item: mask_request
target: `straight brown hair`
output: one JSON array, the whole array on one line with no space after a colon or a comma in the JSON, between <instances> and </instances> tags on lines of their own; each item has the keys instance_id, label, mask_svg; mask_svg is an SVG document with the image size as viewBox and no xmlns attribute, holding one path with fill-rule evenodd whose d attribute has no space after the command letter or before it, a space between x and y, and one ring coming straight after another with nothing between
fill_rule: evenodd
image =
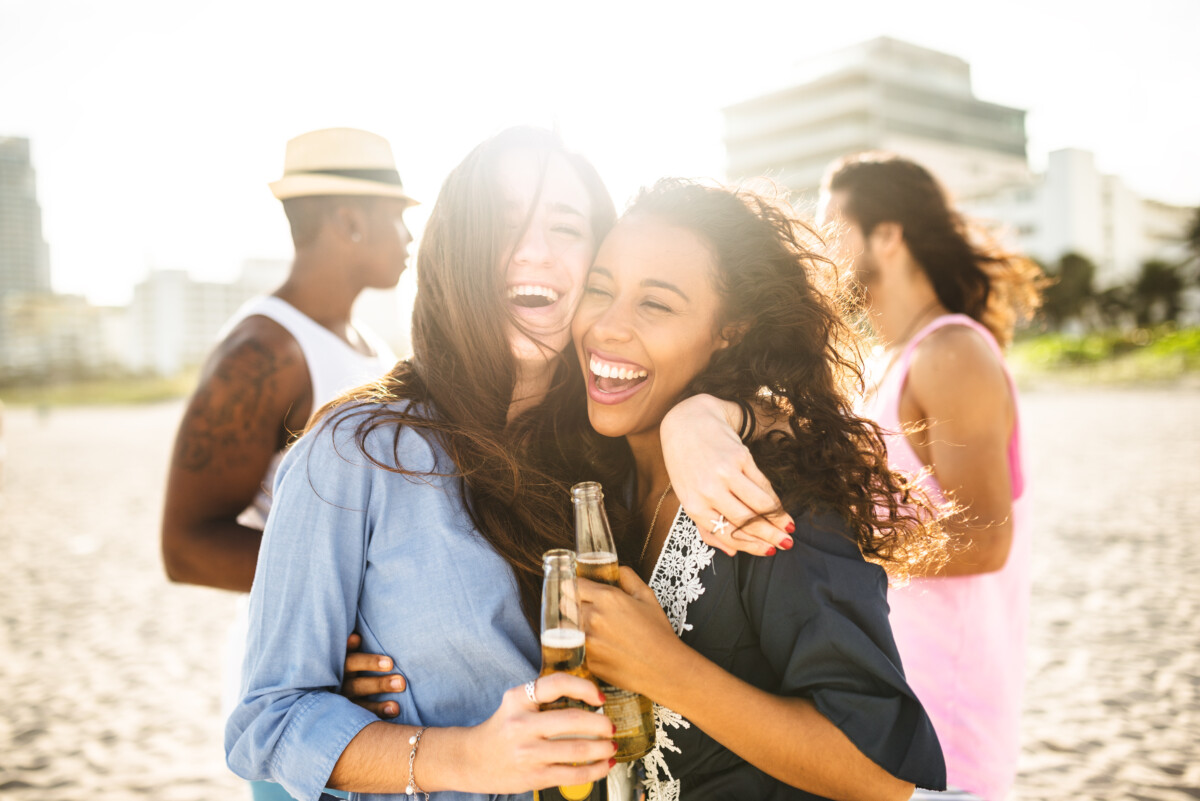
<instances>
[{"instance_id":1,"label":"straight brown hair","mask_svg":"<svg viewBox=\"0 0 1200 801\"><path fill-rule=\"evenodd\" d=\"M309 427L333 418L335 426L355 420L358 448L376 467L405 475L415 475L399 462L396 448L402 427L414 428L441 445L464 484L466 507L478 532L513 569L525 615L536 630L544 551L573 543L568 487L577 476L565 475L530 457L528 444L553 436L550 430L565 418L578 419L584 400L576 382L569 382L571 352L557 355L550 392L540 406L509 424L507 416L518 374L507 331L517 322L507 309L502 266L511 257L511 233L507 231L499 165L506 153L522 150L537 154L544 178L547 162L556 154L566 160L589 192L592 234L597 245L615 223L615 207L596 170L586 159L567 150L556 134L537 128L520 127L505 130L476 147L446 178L425 228L417 258L418 286L413 315L413 358L401 362L380 382L349 392L323 409ZM389 430L392 453L369 453L367 438L378 429ZM332 418L330 411L346 407Z\"/></svg>"}]
</instances>

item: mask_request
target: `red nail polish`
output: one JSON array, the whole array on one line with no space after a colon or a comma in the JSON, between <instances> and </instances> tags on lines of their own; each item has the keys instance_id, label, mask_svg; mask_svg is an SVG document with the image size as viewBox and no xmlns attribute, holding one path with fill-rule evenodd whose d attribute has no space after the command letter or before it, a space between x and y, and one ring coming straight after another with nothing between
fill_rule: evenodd
<instances>
[{"instance_id":1,"label":"red nail polish","mask_svg":"<svg viewBox=\"0 0 1200 801\"><path fill-rule=\"evenodd\" d=\"M787 537L781 542L779 547L785 550L790 550L793 546L794 542L791 537Z\"/></svg>"},{"instance_id":2,"label":"red nail polish","mask_svg":"<svg viewBox=\"0 0 1200 801\"><path fill-rule=\"evenodd\" d=\"M615 736L617 729L615 722L612 726L612 734Z\"/></svg>"},{"instance_id":3,"label":"red nail polish","mask_svg":"<svg viewBox=\"0 0 1200 801\"><path fill-rule=\"evenodd\" d=\"M608 762L608 765L610 769L615 766L616 762L616 758L610 758Z\"/></svg>"},{"instance_id":4,"label":"red nail polish","mask_svg":"<svg viewBox=\"0 0 1200 801\"><path fill-rule=\"evenodd\" d=\"M795 530L795 526L793 522L789 522L785 528L785 530L788 534L792 534Z\"/></svg>"},{"instance_id":5,"label":"red nail polish","mask_svg":"<svg viewBox=\"0 0 1200 801\"><path fill-rule=\"evenodd\" d=\"M606 697L603 692L600 692L599 695L601 704L603 705L606 701Z\"/></svg>"},{"instance_id":6,"label":"red nail polish","mask_svg":"<svg viewBox=\"0 0 1200 801\"><path fill-rule=\"evenodd\" d=\"M614 749L614 751L618 750L619 746L619 745L616 740L612 740L612 745Z\"/></svg>"},{"instance_id":7,"label":"red nail polish","mask_svg":"<svg viewBox=\"0 0 1200 801\"><path fill-rule=\"evenodd\" d=\"M765 554L765 555L769 556L773 556L776 552L776 548L772 546L768 548Z\"/></svg>"}]
</instances>

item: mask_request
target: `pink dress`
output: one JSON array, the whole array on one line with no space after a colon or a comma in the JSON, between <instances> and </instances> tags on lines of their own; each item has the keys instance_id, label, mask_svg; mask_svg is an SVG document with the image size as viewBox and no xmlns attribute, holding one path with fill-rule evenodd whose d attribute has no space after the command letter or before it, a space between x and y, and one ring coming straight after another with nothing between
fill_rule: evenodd
<instances>
[{"instance_id":1,"label":"pink dress","mask_svg":"<svg viewBox=\"0 0 1200 801\"><path fill-rule=\"evenodd\" d=\"M1013 541L1009 558L1001 571L973 576L915 579L906 587L889 589L890 620L909 683L924 704L941 742L946 760L948 784L999 801L1006 796L1014 780L1019 750L1019 719L1024 681L1026 633L1031 579L1031 539L1020 447L1019 424L1016 420L1008 452L1013 498ZM925 467L903 434L899 417L900 399L915 350L924 337L947 325L962 325L977 331L1001 359L1002 351L986 327L964 315L946 315L936 319L911 338L869 402L865 413L884 429L891 468L913 474ZM936 476L928 475L924 482L936 501L943 498ZM1008 375L1009 385L1016 403L1016 387Z\"/></svg>"}]
</instances>

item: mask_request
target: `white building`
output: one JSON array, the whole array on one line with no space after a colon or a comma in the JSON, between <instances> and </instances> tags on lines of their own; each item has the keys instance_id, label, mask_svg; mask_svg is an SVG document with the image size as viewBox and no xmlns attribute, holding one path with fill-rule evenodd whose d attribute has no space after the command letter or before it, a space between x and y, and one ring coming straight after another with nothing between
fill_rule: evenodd
<instances>
[{"instance_id":1,"label":"white building","mask_svg":"<svg viewBox=\"0 0 1200 801\"><path fill-rule=\"evenodd\" d=\"M1139 197L1117 177L1098 172L1092 153L1072 148L1051 153L1045 173L1033 175L1026 158L1025 111L978 100L972 92L969 65L957 57L884 37L811 59L799 68L801 75L794 84L725 108L728 178L734 181L766 175L788 186L801 209L814 202L822 175L834 159L865 150L891 151L928 167L963 209L994 224L1009 246L1051 264L1070 251L1087 257L1096 264L1095 286L1099 289L1135 281L1142 263L1153 258L1180 264L1187 256L1183 238L1194 210Z\"/></svg>"},{"instance_id":2,"label":"white building","mask_svg":"<svg viewBox=\"0 0 1200 801\"><path fill-rule=\"evenodd\" d=\"M36 175L30 159L30 140L18 137L0 136L0 298L10 294L50 294L50 272L48 247L43 237L40 206L36 195Z\"/></svg>"},{"instance_id":3,"label":"white building","mask_svg":"<svg viewBox=\"0 0 1200 801\"><path fill-rule=\"evenodd\" d=\"M1179 264L1187 257L1184 235L1195 209L1141 198L1117 177L1099 172L1092 152L1076 149L1065 149L1050 153L1045 173L963 202L964 208L974 216L997 224L997 231L1007 245L1049 264L1070 252L1084 256L1096 265L1095 288L1101 289L1134 283L1144 262L1156 259Z\"/></svg>"},{"instance_id":4,"label":"white building","mask_svg":"<svg viewBox=\"0 0 1200 801\"><path fill-rule=\"evenodd\" d=\"M131 370L167 376L176 375L187 367L199 365L211 350L223 325L251 294L237 283L206 283L192 280L184 270L156 270L134 288L134 298L129 310L133 335L128 361Z\"/></svg>"},{"instance_id":5,"label":"white building","mask_svg":"<svg viewBox=\"0 0 1200 801\"><path fill-rule=\"evenodd\" d=\"M11 292L0 298L0 319L4 323L0 335L0 383L16 383L103 377L121 371L124 367L127 316L123 308L90 306L82 296Z\"/></svg>"},{"instance_id":6,"label":"white building","mask_svg":"<svg viewBox=\"0 0 1200 801\"><path fill-rule=\"evenodd\" d=\"M1026 150L1025 111L978 100L972 92L969 64L956 57L885 37L872 40L808 61L799 68L804 77L793 85L725 108L728 179L735 181L766 174L789 187L799 203L814 202L823 172L835 158L864 150L888 150L908 157L930 168L958 197L975 196L1029 178Z\"/></svg>"},{"instance_id":7,"label":"white building","mask_svg":"<svg viewBox=\"0 0 1200 801\"><path fill-rule=\"evenodd\" d=\"M202 364L216 343L218 335L231 316L252 296L272 293L286 279L290 264L282 260L252 259L244 262L241 276L233 283L196 282L186 272L177 270L155 270L136 287L129 313L132 335L125 361L131 371L169 376ZM369 326L403 356L409 352L409 320L401 314L396 291L365 290L356 304L355 316Z\"/></svg>"}]
</instances>

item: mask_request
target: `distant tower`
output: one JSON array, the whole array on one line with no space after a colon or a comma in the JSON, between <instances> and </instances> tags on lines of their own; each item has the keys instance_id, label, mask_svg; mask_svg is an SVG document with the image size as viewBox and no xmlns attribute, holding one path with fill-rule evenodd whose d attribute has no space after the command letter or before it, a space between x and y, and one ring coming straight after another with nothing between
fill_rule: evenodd
<instances>
[{"instance_id":1,"label":"distant tower","mask_svg":"<svg viewBox=\"0 0 1200 801\"><path fill-rule=\"evenodd\" d=\"M802 73L791 85L725 108L728 179L735 181L766 174L785 185L802 201L813 201L825 168L837 157L865 150L888 150L913 159L929 168L959 200L990 193L998 187L1030 180L1026 152L1025 111L982 101L972 94L969 64L956 57L883 36L812 60L799 66Z\"/></svg>"},{"instance_id":2,"label":"distant tower","mask_svg":"<svg viewBox=\"0 0 1200 801\"><path fill-rule=\"evenodd\" d=\"M0 298L17 293L43 294L50 292L50 277L48 249L42 233L41 210L36 197L35 173L30 160L30 144L28 139L16 137L0 137Z\"/></svg>"}]
</instances>

